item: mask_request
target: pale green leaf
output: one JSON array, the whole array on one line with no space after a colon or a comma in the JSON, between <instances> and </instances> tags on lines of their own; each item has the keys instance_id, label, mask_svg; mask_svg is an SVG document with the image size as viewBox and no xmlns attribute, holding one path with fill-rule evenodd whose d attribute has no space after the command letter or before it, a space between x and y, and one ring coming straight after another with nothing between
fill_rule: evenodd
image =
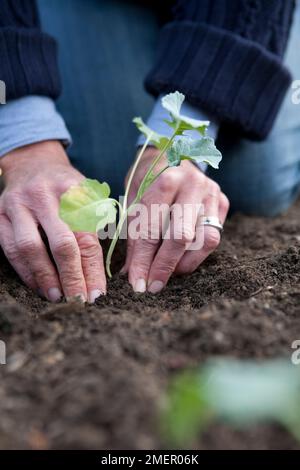
<instances>
[{"instance_id":1,"label":"pale green leaf","mask_svg":"<svg viewBox=\"0 0 300 470\"><path fill-rule=\"evenodd\" d=\"M300 375L295 366L287 361L272 361L260 364L248 361L222 360L209 365L202 376L206 383L204 392L210 405L220 417L234 423L249 425L260 421L273 420L281 421L292 417L297 413L300 427L300 406L299 402L300 384Z\"/></svg>"},{"instance_id":2,"label":"pale green leaf","mask_svg":"<svg viewBox=\"0 0 300 470\"><path fill-rule=\"evenodd\" d=\"M170 114L176 120L180 118L180 113L182 105L185 99L185 95L177 91L176 92L168 94L162 98L162 105Z\"/></svg>"},{"instance_id":3,"label":"pale green leaf","mask_svg":"<svg viewBox=\"0 0 300 470\"><path fill-rule=\"evenodd\" d=\"M169 139L166 137L161 135L156 132L151 130L143 121L140 117L137 117L133 119L133 123L136 125L140 132L144 134L146 138L150 138L150 142L157 148L161 150L163 150L167 143Z\"/></svg>"},{"instance_id":4,"label":"pale green leaf","mask_svg":"<svg viewBox=\"0 0 300 470\"><path fill-rule=\"evenodd\" d=\"M183 137L173 142L172 146L167 152L168 161L170 166L176 166L180 165L181 160L190 160L199 163L204 162L217 169L222 158L222 154L216 147L213 139L209 137L204 137L199 140L194 140L187 137Z\"/></svg>"},{"instance_id":5,"label":"pale green leaf","mask_svg":"<svg viewBox=\"0 0 300 470\"><path fill-rule=\"evenodd\" d=\"M176 92L169 94L162 98L162 105L170 114L173 120L165 120L166 123L176 131L176 135L182 135L186 131L197 131L204 136L208 126L210 125L209 121L204 121L198 120L185 116L180 113L182 105L186 97L180 92L176 91Z\"/></svg>"},{"instance_id":6,"label":"pale green leaf","mask_svg":"<svg viewBox=\"0 0 300 470\"><path fill-rule=\"evenodd\" d=\"M110 189L108 183L99 183L97 180L85 179L78 186L73 186L61 196L59 214L62 220L69 225L72 231L77 232L90 232L94 233L115 220L116 216L116 212L115 201L109 199Z\"/></svg>"},{"instance_id":7,"label":"pale green leaf","mask_svg":"<svg viewBox=\"0 0 300 470\"><path fill-rule=\"evenodd\" d=\"M208 406L205 398L199 389L199 377L195 373L187 371L181 374L173 380L168 392L168 398L165 402L161 419L161 426L162 436L166 444L171 444L172 446L181 447L189 444L202 428L204 428L211 416L211 411Z\"/></svg>"},{"instance_id":8,"label":"pale green leaf","mask_svg":"<svg viewBox=\"0 0 300 470\"><path fill-rule=\"evenodd\" d=\"M300 376L298 368L288 360L275 360L262 363L251 361L224 360L212 360L199 372L180 375L173 384L168 394L164 412L162 418L166 423L164 428L168 430L167 437L177 445L189 444L203 428L207 426L209 420L216 419L234 427L242 428L261 423L277 422L285 427L300 441L300 406L299 402L300 388Z\"/></svg>"}]
</instances>

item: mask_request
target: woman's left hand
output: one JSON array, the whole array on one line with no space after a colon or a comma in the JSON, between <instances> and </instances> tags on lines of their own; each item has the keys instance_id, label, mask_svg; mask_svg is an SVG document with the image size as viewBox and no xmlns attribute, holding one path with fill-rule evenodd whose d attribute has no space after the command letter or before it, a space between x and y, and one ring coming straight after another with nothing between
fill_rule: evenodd
<instances>
[{"instance_id":1,"label":"woman's left hand","mask_svg":"<svg viewBox=\"0 0 300 470\"><path fill-rule=\"evenodd\" d=\"M155 294L161 291L165 286L173 273L180 274L192 273L218 246L220 242L220 232L216 227L205 226L202 246L195 250L188 250L196 235L197 225L196 218L189 214L175 223L175 219L173 209L168 215L170 237L162 238L163 224L159 217L151 216L151 206L165 204L173 208L175 203L184 209L184 205L198 205L202 203L205 217L217 217L222 225L224 224L229 208L229 202L226 196L222 192L218 184L209 178L189 161L184 161L179 167L167 169L146 192L141 201L147 211L148 217L140 217L139 237L131 238L128 234L126 263L122 271L128 274L129 280L135 292L149 292ZM149 147L145 152L134 177L129 196L129 203L133 201L141 182L151 163L158 153L155 148ZM159 164L158 171L167 165L164 157ZM129 226L134 218L130 217L128 222Z\"/></svg>"}]
</instances>

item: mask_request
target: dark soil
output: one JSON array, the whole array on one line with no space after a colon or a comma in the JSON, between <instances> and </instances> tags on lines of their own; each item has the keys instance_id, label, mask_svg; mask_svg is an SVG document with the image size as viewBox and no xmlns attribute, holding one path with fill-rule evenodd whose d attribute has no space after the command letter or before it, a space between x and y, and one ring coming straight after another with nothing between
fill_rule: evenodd
<instances>
[{"instance_id":1,"label":"dark soil","mask_svg":"<svg viewBox=\"0 0 300 470\"><path fill-rule=\"evenodd\" d=\"M22 285L1 254L0 260L0 338L7 343L8 364L0 367L0 448L72 449L163 448L156 423L157 409L171 376L184 368L203 363L208 357L220 355L260 359L291 355L291 343L300 337L300 224L298 203L289 213L272 220L236 216L227 224L221 247L190 277L174 279L163 293L157 297L133 294L125 279L117 276L111 281L108 296L98 301L97 306L60 305L53 306L35 296ZM231 430L222 424L214 424L194 445L201 449L279 449L300 447L284 429L271 425L260 426L243 432Z\"/></svg>"}]
</instances>

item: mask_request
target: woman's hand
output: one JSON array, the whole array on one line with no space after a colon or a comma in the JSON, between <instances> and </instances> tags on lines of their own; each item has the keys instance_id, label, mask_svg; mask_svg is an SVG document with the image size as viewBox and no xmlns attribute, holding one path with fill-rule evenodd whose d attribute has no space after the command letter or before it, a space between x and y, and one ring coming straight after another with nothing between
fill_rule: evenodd
<instances>
[{"instance_id":1,"label":"woman's hand","mask_svg":"<svg viewBox=\"0 0 300 470\"><path fill-rule=\"evenodd\" d=\"M147 290L152 293L159 293L164 287L173 273L180 274L192 273L218 246L220 242L220 234L217 228L204 226L204 239L202 248L195 250L187 249L194 240L196 233L197 221L195 217L191 216L184 217L183 223L175 223L174 212L169 222L171 236L164 240L156 236L151 238L151 234L159 232L161 236L163 223L156 218L141 218L140 237L136 239L128 238L127 257L123 271L128 273L130 282L136 292L143 292ZM229 208L229 202L226 196L222 193L218 184L206 176L190 162L186 161L179 167L167 169L146 192L141 202L148 209L147 214L151 214L151 204L166 204L170 207L176 203L181 206L203 204L205 216L216 217L224 224ZM129 202L133 201L139 186L152 161L159 152L150 146L145 153L134 177L129 198ZM167 165L164 158L159 165L161 169Z\"/></svg>"},{"instance_id":2,"label":"woman's hand","mask_svg":"<svg viewBox=\"0 0 300 470\"><path fill-rule=\"evenodd\" d=\"M106 292L106 280L104 271L102 251L97 236L89 233L73 233L58 215L60 195L72 185L78 184L84 177L72 167L61 144L56 141L48 141L23 147L11 152L0 160L5 183L5 189L0 198L0 244L6 256L25 284L52 302L59 301L63 294L68 301L76 298L93 303L97 297ZM43 239L47 237L48 250ZM40 233L44 232L44 238Z\"/></svg>"}]
</instances>

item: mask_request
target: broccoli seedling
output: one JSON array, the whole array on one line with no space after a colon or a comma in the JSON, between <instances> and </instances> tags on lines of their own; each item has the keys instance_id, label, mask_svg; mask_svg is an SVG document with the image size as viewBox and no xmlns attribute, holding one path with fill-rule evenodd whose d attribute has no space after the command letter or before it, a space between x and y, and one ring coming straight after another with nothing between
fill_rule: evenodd
<instances>
[{"instance_id":1,"label":"broccoli seedling","mask_svg":"<svg viewBox=\"0 0 300 470\"><path fill-rule=\"evenodd\" d=\"M300 377L299 372L295 366L286 359L271 360L260 363L252 361L240 361L232 359L221 359L210 361L198 371L186 371L178 375L172 382L164 400L161 416L161 426L163 438L167 444L181 448L189 445L213 422L223 422L234 428L243 429L262 423L275 422L285 427L296 439L300 441L300 409L299 405Z\"/></svg>"},{"instance_id":2,"label":"broccoli seedling","mask_svg":"<svg viewBox=\"0 0 300 470\"><path fill-rule=\"evenodd\" d=\"M122 205L116 200L110 197L110 189L108 183L101 183L96 180L86 179L79 185L72 187L62 195L60 203L60 218L68 224L72 231L78 231L97 232L104 228L107 224L115 222L117 215L117 207L119 211L119 220L106 259L106 270L109 277L111 277L111 260L115 247L131 208L140 202L143 196L148 189L159 177L163 173L172 167L179 166L184 159L197 163L204 162L217 169L222 158L220 151L216 148L214 140L205 134L210 122L197 120L181 115L181 108L186 96L177 91L162 98L162 105L169 113L170 119L165 121L173 130L171 137L161 135L150 129L141 118L134 118L133 121L141 133L145 135L146 140L134 164L129 177ZM133 202L128 206L128 197L134 176L146 149L149 144L153 145L160 151L149 167L141 183ZM166 153L167 162L166 167L155 173L157 166ZM190 130L199 132L199 139L193 139L183 134Z\"/></svg>"}]
</instances>

